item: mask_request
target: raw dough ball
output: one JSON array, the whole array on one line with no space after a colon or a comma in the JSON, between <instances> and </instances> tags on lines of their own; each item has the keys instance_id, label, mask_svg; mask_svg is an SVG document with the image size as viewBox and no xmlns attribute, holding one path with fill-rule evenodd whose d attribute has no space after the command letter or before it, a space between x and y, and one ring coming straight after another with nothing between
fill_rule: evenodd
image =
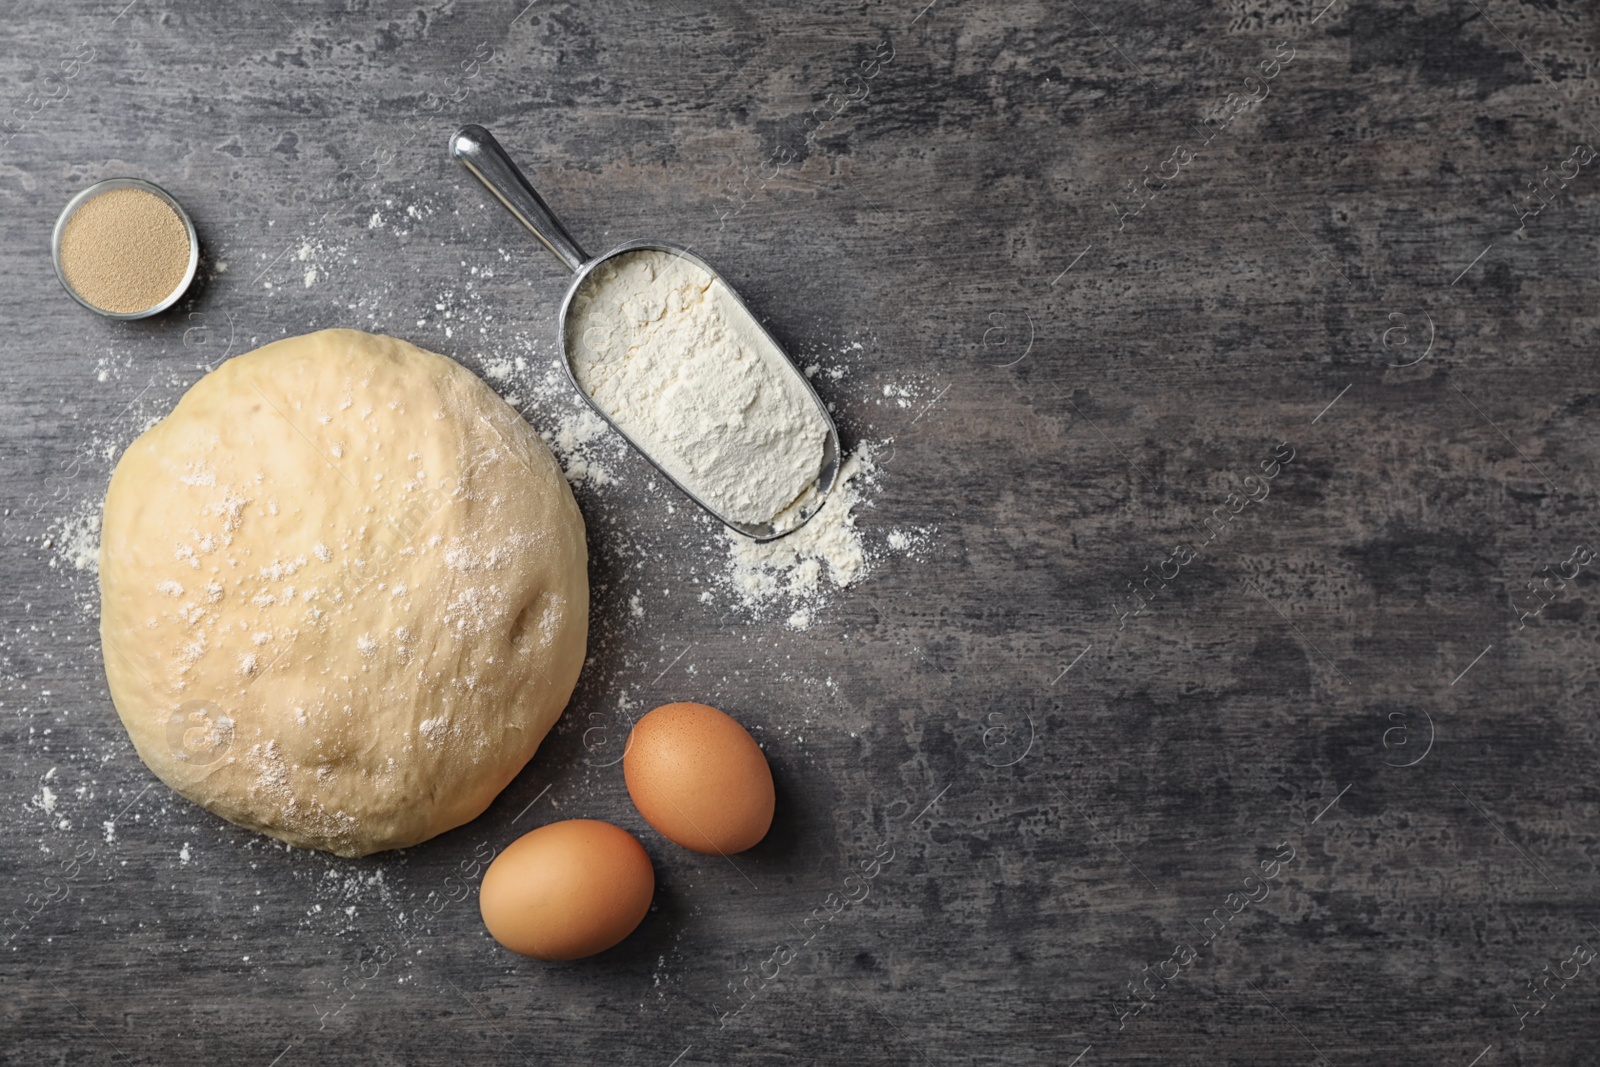
<instances>
[{"instance_id":1,"label":"raw dough ball","mask_svg":"<svg viewBox=\"0 0 1600 1067\"><path fill-rule=\"evenodd\" d=\"M105 505L100 561L103 648L112 698L141 759L170 787L220 816L289 842L351 856L415 844L477 817L524 766L565 707L584 659L589 608L583 519L552 455L518 414L461 365L396 339L347 330L329 330L277 342L229 361L194 385L169 416L130 445L113 474Z\"/></svg>"}]
</instances>

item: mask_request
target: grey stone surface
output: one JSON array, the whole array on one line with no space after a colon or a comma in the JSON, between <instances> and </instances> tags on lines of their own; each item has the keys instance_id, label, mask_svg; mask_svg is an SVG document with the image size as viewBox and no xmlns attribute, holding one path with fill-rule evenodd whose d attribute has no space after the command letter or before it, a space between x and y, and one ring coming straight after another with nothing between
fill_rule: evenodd
<instances>
[{"instance_id":1,"label":"grey stone surface","mask_svg":"<svg viewBox=\"0 0 1600 1067\"><path fill-rule=\"evenodd\" d=\"M1593 5L1444 2L729 4L722 3L8 2L0 31L0 637L1 1061L8 1063L791 1063L1592 1064L1600 997L1597 909L1594 568L1552 579L1538 615L1526 583L1600 541L1596 520L1595 267L1600 169L1573 146L1599 143ZM880 475L858 515L873 573L818 607L807 631L731 599L719 533L605 440L582 446L611 479L578 484L594 553L594 654L562 726L486 816L420 847L354 862L284 849L176 799L141 766L112 711L99 664L94 576L71 559L120 449L216 361L277 337L340 324L396 334L482 370L543 430L571 416L575 400L547 385L560 269L445 157L448 133L467 120L493 128L591 251L638 236L686 243L719 267L807 363L851 444L877 446ZM601 958L554 967L509 956L485 935L475 909L476 860L542 821L607 818L640 834L658 867L658 905L634 937ZM734 862L693 857L655 837L631 809L615 759L629 715L669 699L704 699L742 717L767 747L780 789L774 833ZM47 248L54 215L77 188L124 173L156 180L189 207L205 245L201 281L175 312L139 324L98 321L58 291ZM912 554L887 547L894 530L925 532Z\"/></svg>"}]
</instances>

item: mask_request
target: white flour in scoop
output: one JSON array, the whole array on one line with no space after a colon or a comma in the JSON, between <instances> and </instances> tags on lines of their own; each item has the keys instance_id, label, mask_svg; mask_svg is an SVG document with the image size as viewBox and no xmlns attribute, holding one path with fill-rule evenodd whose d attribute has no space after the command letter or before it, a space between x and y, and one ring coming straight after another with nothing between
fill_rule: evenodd
<instances>
[{"instance_id":1,"label":"white flour in scoop","mask_svg":"<svg viewBox=\"0 0 1600 1067\"><path fill-rule=\"evenodd\" d=\"M821 472L828 426L802 381L751 315L719 279L685 259L662 251L638 250L618 255L595 270L577 292L567 318L567 344L579 386L668 473L725 518L754 525L774 522L807 493Z\"/></svg>"}]
</instances>

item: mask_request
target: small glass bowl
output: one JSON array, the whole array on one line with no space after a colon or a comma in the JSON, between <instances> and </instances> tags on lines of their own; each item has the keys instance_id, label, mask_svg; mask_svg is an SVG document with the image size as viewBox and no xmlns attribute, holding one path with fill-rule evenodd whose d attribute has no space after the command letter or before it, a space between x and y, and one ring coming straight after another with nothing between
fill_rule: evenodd
<instances>
[{"instance_id":1,"label":"small glass bowl","mask_svg":"<svg viewBox=\"0 0 1600 1067\"><path fill-rule=\"evenodd\" d=\"M58 218L52 236L52 258L59 281L70 296L89 310L108 318L122 320L139 319L155 315L173 306L184 294L194 279L198 267L199 249L196 231L188 213L169 193L152 183L135 178L114 178L101 181L82 190L69 201ZM114 312L95 305L80 295L69 282L64 271L61 256L62 236L68 222L80 207L98 195L118 189L137 189L156 196L173 209L185 227L190 249L188 265L182 279L170 295L150 308L134 312Z\"/></svg>"}]
</instances>

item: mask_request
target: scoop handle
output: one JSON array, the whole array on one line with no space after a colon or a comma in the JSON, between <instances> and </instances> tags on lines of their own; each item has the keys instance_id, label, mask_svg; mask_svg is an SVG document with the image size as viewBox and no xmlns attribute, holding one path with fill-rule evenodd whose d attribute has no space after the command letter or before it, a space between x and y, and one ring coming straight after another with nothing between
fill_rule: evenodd
<instances>
[{"instance_id":1,"label":"scoop handle","mask_svg":"<svg viewBox=\"0 0 1600 1067\"><path fill-rule=\"evenodd\" d=\"M450 140L451 155L479 180L488 190L572 272L576 272L589 258L558 220L515 163L487 129L472 123L459 129Z\"/></svg>"}]
</instances>

